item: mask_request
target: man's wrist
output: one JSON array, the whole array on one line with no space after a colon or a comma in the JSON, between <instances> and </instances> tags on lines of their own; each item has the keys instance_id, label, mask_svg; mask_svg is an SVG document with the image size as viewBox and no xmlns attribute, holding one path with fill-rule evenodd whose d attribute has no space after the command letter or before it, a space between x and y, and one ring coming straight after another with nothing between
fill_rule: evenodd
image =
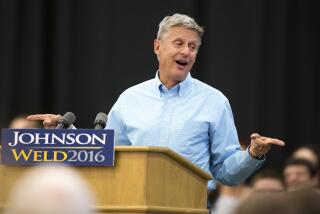
<instances>
[{"instance_id":1,"label":"man's wrist","mask_svg":"<svg viewBox=\"0 0 320 214\"><path fill-rule=\"evenodd\" d=\"M251 143L248 147L248 152L251 157L255 159L260 160L264 159L264 154L260 155L256 155L252 154L253 152L251 150Z\"/></svg>"}]
</instances>

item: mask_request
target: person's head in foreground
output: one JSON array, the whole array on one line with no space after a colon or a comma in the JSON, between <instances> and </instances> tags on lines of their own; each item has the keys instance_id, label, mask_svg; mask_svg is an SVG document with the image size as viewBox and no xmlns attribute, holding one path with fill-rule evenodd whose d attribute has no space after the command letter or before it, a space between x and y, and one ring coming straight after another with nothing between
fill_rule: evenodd
<instances>
[{"instance_id":1,"label":"person's head in foreground","mask_svg":"<svg viewBox=\"0 0 320 214\"><path fill-rule=\"evenodd\" d=\"M236 214L316 214L320 213L320 193L316 189L309 187L305 187L293 192L280 192L272 194L264 194L260 192L253 192L246 200L242 202L235 213Z\"/></svg>"},{"instance_id":2,"label":"person's head in foreground","mask_svg":"<svg viewBox=\"0 0 320 214\"><path fill-rule=\"evenodd\" d=\"M93 196L86 183L78 173L70 168L61 166L41 166L32 168L19 180L17 182L12 191L8 202L9 205L4 214L89 214L93 213L92 209L93 201Z\"/></svg>"}]
</instances>

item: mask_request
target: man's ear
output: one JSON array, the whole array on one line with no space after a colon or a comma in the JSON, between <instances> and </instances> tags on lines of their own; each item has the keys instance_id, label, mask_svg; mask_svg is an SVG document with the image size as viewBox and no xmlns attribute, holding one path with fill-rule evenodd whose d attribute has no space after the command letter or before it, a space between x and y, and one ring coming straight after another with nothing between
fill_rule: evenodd
<instances>
[{"instance_id":1,"label":"man's ear","mask_svg":"<svg viewBox=\"0 0 320 214\"><path fill-rule=\"evenodd\" d=\"M154 53L157 55L159 55L160 51L160 40L156 39L154 41Z\"/></svg>"}]
</instances>

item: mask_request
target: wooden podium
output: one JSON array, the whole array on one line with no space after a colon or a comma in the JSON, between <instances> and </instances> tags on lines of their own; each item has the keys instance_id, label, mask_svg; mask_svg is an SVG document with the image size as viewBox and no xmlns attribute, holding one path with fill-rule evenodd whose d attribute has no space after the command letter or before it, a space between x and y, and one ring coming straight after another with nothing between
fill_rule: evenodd
<instances>
[{"instance_id":1,"label":"wooden podium","mask_svg":"<svg viewBox=\"0 0 320 214\"><path fill-rule=\"evenodd\" d=\"M115 161L115 167L77 167L76 169L85 177L94 193L96 198L96 204L95 208L97 213L133 213L137 214L142 213L208 213L207 204L207 181L212 179L211 175L205 172L178 154L167 148L160 147L116 146ZM0 183L1 187L0 206L0 211L6 204L6 198L15 181L24 171L33 166L8 166L0 165Z\"/></svg>"}]
</instances>

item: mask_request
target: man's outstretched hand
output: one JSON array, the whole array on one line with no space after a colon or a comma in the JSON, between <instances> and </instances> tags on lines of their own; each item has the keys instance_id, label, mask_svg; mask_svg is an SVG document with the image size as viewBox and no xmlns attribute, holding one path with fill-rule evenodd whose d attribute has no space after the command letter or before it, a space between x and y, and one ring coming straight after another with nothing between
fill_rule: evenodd
<instances>
[{"instance_id":1,"label":"man's outstretched hand","mask_svg":"<svg viewBox=\"0 0 320 214\"><path fill-rule=\"evenodd\" d=\"M58 122L62 117L61 115L51 114L37 114L33 115L30 115L26 118L29 120L38 121L42 121L43 127L47 129L54 128L57 126Z\"/></svg>"},{"instance_id":2,"label":"man's outstretched hand","mask_svg":"<svg viewBox=\"0 0 320 214\"><path fill-rule=\"evenodd\" d=\"M251 142L249 150L250 155L253 157L259 157L265 154L270 150L272 145L285 146L285 143L282 141L278 139L261 136L257 133L253 133L250 137L251 138Z\"/></svg>"}]
</instances>

